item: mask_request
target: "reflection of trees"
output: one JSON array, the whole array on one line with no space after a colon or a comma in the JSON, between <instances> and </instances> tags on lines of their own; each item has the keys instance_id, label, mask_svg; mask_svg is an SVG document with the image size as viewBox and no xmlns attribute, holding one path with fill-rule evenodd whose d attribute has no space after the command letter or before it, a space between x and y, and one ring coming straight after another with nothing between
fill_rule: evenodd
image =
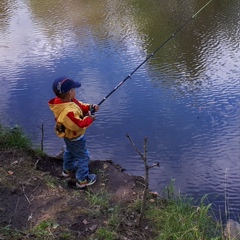
<instances>
[{"instance_id":1,"label":"reflection of trees","mask_svg":"<svg viewBox=\"0 0 240 240\"><path fill-rule=\"evenodd\" d=\"M82 40L84 37L84 30L88 25L102 24L103 18L102 3L100 4L101 1L94 3L87 3L83 1L70 1L60 0L44 1L32 0L28 2L35 20L37 20L44 28L44 32L49 34L53 36L55 34L62 35L62 39L67 38L66 31L70 31L77 35L80 31Z\"/></svg>"},{"instance_id":2,"label":"reflection of trees","mask_svg":"<svg viewBox=\"0 0 240 240\"><path fill-rule=\"evenodd\" d=\"M1 1L0 2L0 23L1 31L6 29L6 27L9 22L8 20L9 16L9 11L8 0L3 0Z\"/></svg>"},{"instance_id":3,"label":"reflection of trees","mask_svg":"<svg viewBox=\"0 0 240 240\"><path fill-rule=\"evenodd\" d=\"M150 53L155 50L158 46L171 36L172 33L183 24L196 12L204 5L198 1L192 1L190 4L189 1L176 1L174 0L170 1L165 1L160 4L153 0L151 4L143 6L144 11L143 13L141 7L138 3L139 9L135 12L136 20L141 21L146 26L141 27L140 31L144 31L144 34L148 35L151 40L149 44L148 51ZM205 31L205 27L208 26L208 17L204 16L204 12L200 12L202 16L198 17L202 19L201 26L199 26L199 20L195 20L187 25L182 31L177 34L176 38L173 39L164 46L154 60L150 64L156 64L165 67L161 70L172 71L178 71L182 69L182 71L193 71L200 65L198 55L201 59L201 54L199 55L199 50L201 51L201 31ZM166 69L167 62L170 69ZM144 14L144 23L141 16ZM209 8L206 12L210 12Z\"/></svg>"},{"instance_id":4,"label":"reflection of trees","mask_svg":"<svg viewBox=\"0 0 240 240\"><path fill-rule=\"evenodd\" d=\"M63 25L68 22L66 18L67 14L65 14L64 6L64 2L60 0L46 1L31 0L27 2L30 10L35 23L39 25L46 35L54 37L54 35L58 33L62 26L62 30L64 30L65 26Z\"/></svg>"},{"instance_id":5,"label":"reflection of trees","mask_svg":"<svg viewBox=\"0 0 240 240\"><path fill-rule=\"evenodd\" d=\"M182 73L183 78L192 80L202 74L205 70L209 56L213 53L218 50L219 31L225 31L222 29L224 24L229 25L222 19L228 16L232 17L232 13L240 9L238 8L235 1L236 9L233 11L226 11L227 6L232 6L231 1L221 1L221 4L217 1L213 1L197 15L195 19L188 24L178 35L163 47L151 62L148 62L156 69L161 69L161 71L174 72L175 77L180 78ZM156 1L152 1L147 5L141 5L139 1L135 0L136 6L135 15L134 15L136 22L141 23L136 25L141 28L137 29L143 34L147 35L150 40L147 47L148 53L152 52L172 34L177 28L183 24L204 5L208 1L179 1L162 1L161 4Z\"/></svg>"},{"instance_id":6,"label":"reflection of trees","mask_svg":"<svg viewBox=\"0 0 240 240\"><path fill-rule=\"evenodd\" d=\"M60 0L46 1L30 0L29 4L32 14L44 27L44 32L53 37L56 34L64 39L66 37L66 30L72 32L81 44L88 40L90 33L96 43L111 41L118 41L118 45L127 38L133 40L132 45L137 44L133 41L142 41L136 43L149 53L153 52L156 48L170 36L180 26L184 23L207 2L203 0L175 0L163 1L153 0L145 1L133 0L128 2L115 0L109 1L68 1ZM173 39L165 46L161 50L150 64L158 69L167 64L168 68L165 67L166 71L181 72L189 73L189 77L199 75L204 71L206 58L206 49L213 46L208 46L216 34L216 29L220 26L219 22L224 20L216 20L216 15L230 5L230 1L225 0L220 2L216 1L211 2L208 6ZM116 46L111 50L116 51ZM111 48L111 43L108 47Z\"/></svg>"}]
</instances>

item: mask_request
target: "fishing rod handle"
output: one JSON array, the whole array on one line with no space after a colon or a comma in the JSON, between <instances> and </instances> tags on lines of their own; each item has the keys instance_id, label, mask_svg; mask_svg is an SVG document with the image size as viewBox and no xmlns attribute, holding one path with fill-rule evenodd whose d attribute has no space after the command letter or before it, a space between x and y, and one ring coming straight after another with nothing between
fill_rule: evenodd
<instances>
[{"instance_id":1,"label":"fishing rod handle","mask_svg":"<svg viewBox=\"0 0 240 240\"><path fill-rule=\"evenodd\" d=\"M91 104L89 108L89 110L92 115L96 112L97 112L99 108L99 104Z\"/></svg>"}]
</instances>

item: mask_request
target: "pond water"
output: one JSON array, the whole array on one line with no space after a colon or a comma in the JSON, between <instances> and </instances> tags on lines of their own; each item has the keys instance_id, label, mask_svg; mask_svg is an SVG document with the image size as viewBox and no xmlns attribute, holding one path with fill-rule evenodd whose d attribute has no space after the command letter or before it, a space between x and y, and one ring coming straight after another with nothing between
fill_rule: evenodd
<instances>
[{"instance_id":1,"label":"pond water","mask_svg":"<svg viewBox=\"0 0 240 240\"><path fill-rule=\"evenodd\" d=\"M159 162L161 167L150 170L150 188L160 193L175 178L175 190L197 199L208 193L207 199L217 210L225 212L225 202L230 218L238 218L240 206L240 71L240 0L212 0L191 22L166 44L129 79L102 104L100 110L96 115L97 119L87 132L88 146L92 159L110 159L119 164L131 174L144 175L144 163L125 135L129 134L136 146L143 152L144 138L148 138L147 153L149 165ZM15 1L5 0L0 2L0 91L0 122L9 126L20 124L36 146L40 146L42 136L40 127L44 124L44 151L54 156L63 147L63 141L54 134L54 118L46 103L53 97L51 86L55 78L66 75L82 83L82 87L77 90L78 99L88 103L98 103L109 93L167 39L207 2L202 0L170 1L145 0L131 1L104 0L102 1L60 0L44 1L30 0Z\"/></svg>"}]
</instances>

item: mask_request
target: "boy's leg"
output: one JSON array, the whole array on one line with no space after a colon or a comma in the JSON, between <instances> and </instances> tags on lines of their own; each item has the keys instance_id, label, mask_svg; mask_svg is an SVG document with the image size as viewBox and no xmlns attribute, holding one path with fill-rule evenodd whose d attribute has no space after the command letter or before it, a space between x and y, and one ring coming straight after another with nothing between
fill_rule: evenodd
<instances>
[{"instance_id":1,"label":"boy's leg","mask_svg":"<svg viewBox=\"0 0 240 240\"><path fill-rule=\"evenodd\" d=\"M89 160L90 162L89 153L86 144L86 139L84 135L80 140L76 141L71 141L67 140L71 143L68 146L68 150L72 155L74 160L77 160L77 166L78 168L76 173L76 177L79 181L83 181L88 177L89 173ZM74 163L76 161L73 161L73 165Z\"/></svg>"},{"instance_id":2,"label":"boy's leg","mask_svg":"<svg viewBox=\"0 0 240 240\"><path fill-rule=\"evenodd\" d=\"M89 163L90 159L89 154L86 143L86 139L85 136L80 139L78 144L79 144L77 159L77 166L78 168L76 173L76 177L79 181L83 181L88 177L89 173Z\"/></svg>"},{"instance_id":3,"label":"boy's leg","mask_svg":"<svg viewBox=\"0 0 240 240\"><path fill-rule=\"evenodd\" d=\"M75 161L73 153L71 151L71 141L67 140L69 139L64 139L64 140L66 144L66 146L64 150L63 159L63 170L67 171L72 172L76 170Z\"/></svg>"}]
</instances>

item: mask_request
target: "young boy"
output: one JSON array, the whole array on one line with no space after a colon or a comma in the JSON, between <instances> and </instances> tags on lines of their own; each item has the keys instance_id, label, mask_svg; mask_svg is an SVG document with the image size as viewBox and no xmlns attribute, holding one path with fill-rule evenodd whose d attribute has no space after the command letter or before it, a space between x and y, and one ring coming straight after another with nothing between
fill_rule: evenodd
<instances>
[{"instance_id":1,"label":"young boy","mask_svg":"<svg viewBox=\"0 0 240 240\"><path fill-rule=\"evenodd\" d=\"M50 109L52 110L55 117L56 124L55 127L55 131L59 138L64 138L66 146L63 157L63 170L62 175L66 177L70 176L74 172L76 171L76 177L77 181L76 185L78 188L82 188L86 186L94 184L96 182L97 176L89 173L89 168L88 164L90 159L86 144L85 132L87 127L91 125L95 119L95 116L91 114L94 111L98 111L99 107L98 105L85 104L81 102L76 99L76 93L75 88L79 88L81 84L67 77L61 77L56 79L53 83L52 87L56 97L48 102Z\"/></svg>"}]
</instances>

